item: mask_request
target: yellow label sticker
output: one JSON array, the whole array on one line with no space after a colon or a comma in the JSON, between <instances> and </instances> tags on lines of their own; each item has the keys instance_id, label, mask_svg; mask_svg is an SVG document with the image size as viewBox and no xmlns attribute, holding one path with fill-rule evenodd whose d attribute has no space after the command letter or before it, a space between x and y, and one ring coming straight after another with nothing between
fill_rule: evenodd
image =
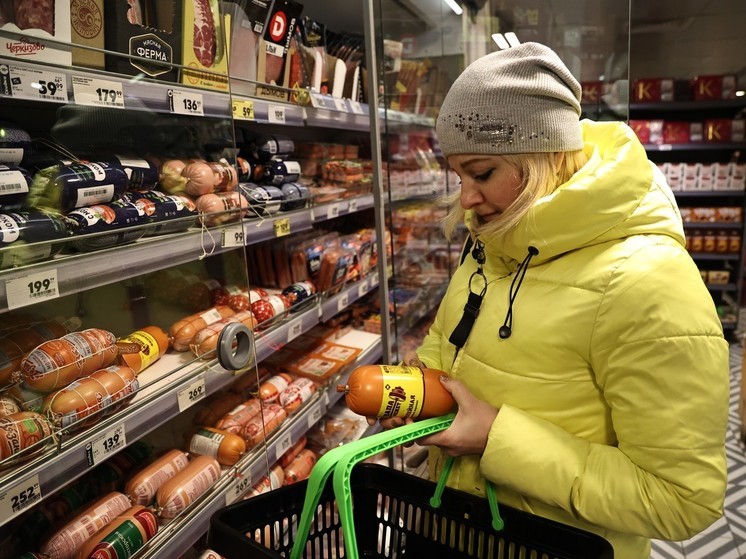
<instances>
[{"instance_id":1,"label":"yellow label sticker","mask_svg":"<svg viewBox=\"0 0 746 559\"><path fill-rule=\"evenodd\" d=\"M275 236L278 237L285 236L290 234L290 222L289 218L279 219L274 221L274 226Z\"/></svg>"},{"instance_id":2,"label":"yellow label sticker","mask_svg":"<svg viewBox=\"0 0 746 559\"><path fill-rule=\"evenodd\" d=\"M406 418L411 417L418 417L422 410L424 397L424 375L419 367L403 366L392 366L380 365L383 384L383 391L381 405L378 416L383 418L396 417Z\"/></svg>"},{"instance_id":3,"label":"yellow label sticker","mask_svg":"<svg viewBox=\"0 0 746 559\"><path fill-rule=\"evenodd\" d=\"M139 353L141 360L141 370L145 369L159 357L159 347L156 339L150 334L144 331L140 331L138 330L118 341L125 343L132 343L137 345L139 349Z\"/></svg>"},{"instance_id":4,"label":"yellow label sticker","mask_svg":"<svg viewBox=\"0 0 746 559\"><path fill-rule=\"evenodd\" d=\"M232 104L232 111L234 119L243 120L255 120L254 111L254 102L247 100L234 100Z\"/></svg>"},{"instance_id":5,"label":"yellow label sticker","mask_svg":"<svg viewBox=\"0 0 746 559\"><path fill-rule=\"evenodd\" d=\"M395 87L400 93L404 93L407 91L407 87L400 81L397 81L395 85Z\"/></svg>"}]
</instances>

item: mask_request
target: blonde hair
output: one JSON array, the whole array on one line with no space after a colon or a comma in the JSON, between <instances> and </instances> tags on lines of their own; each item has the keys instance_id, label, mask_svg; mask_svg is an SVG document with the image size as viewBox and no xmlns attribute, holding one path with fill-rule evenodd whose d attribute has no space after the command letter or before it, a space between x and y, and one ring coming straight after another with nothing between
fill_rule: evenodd
<instances>
[{"instance_id":1,"label":"blonde hair","mask_svg":"<svg viewBox=\"0 0 746 559\"><path fill-rule=\"evenodd\" d=\"M522 179L518 188L520 192L516 199L499 218L483 224L476 214L472 214L469 226L473 235L493 234L502 235L509 231L522 219L537 200L551 193L568 180L587 163L588 159L583 149L569 152L559 152L563 156L557 165L557 152L514 154L502 155L503 160L513 167ZM460 191L457 191L445 198L444 203L450 210L444 220L445 235L452 240L455 229L464 223L465 211L460 204Z\"/></svg>"}]
</instances>

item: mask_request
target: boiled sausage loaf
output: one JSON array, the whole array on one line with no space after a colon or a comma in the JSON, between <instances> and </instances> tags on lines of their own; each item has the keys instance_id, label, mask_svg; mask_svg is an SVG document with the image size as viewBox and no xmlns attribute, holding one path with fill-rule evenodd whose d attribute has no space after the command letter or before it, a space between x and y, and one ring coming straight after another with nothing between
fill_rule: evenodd
<instances>
[{"instance_id":1,"label":"boiled sausage loaf","mask_svg":"<svg viewBox=\"0 0 746 559\"><path fill-rule=\"evenodd\" d=\"M85 543L76 555L77 559L99 559L105 557L110 557L120 559L128 559L136 553L156 534L158 527L157 520L153 512L142 506L136 505L129 508L110 522Z\"/></svg>"},{"instance_id":2,"label":"boiled sausage loaf","mask_svg":"<svg viewBox=\"0 0 746 559\"><path fill-rule=\"evenodd\" d=\"M155 500L157 514L162 518L167 519L174 518L189 506L215 483L221 475L220 464L213 458L206 456L197 456L180 472L161 486L157 492Z\"/></svg>"},{"instance_id":3,"label":"boiled sausage loaf","mask_svg":"<svg viewBox=\"0 0 746 559\"><path fill-rule=\"evenodd\" d=\"M227 306L218 306L210 308L206 311L188 316L174 323L169 330L169 336L172 341L172 346L175 351L185 351L189 350L190 346L198 332L206 327L223 319L233 316L235 312Z\"/></svg>"},{"instance_id":4,"label":"boiled sausage loaf","mask_svg":"<svg viewBox=\"0 0 746 559\"><path fill-rule=\"evenodd\" d=\"M157 491L163 484L185 468L189 463L187 455L179 449L172 449L133 476L127 483L125 487L125 492L133 504L144 505L150 504Z\"/></svg>"}]
</instances>

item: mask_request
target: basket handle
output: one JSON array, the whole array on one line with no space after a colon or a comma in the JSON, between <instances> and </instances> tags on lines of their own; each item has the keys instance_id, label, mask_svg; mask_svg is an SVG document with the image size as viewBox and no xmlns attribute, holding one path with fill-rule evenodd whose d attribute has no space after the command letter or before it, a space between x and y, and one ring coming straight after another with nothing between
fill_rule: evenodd
<instances>
[{"instance_id":1,"label":"basket handle","mask_svg":"<svg viewBox=\"0 0 746 559\"><path fill-rule=\"evenodd\" d=\"M446 460L439 476L436 488L434 494L429 501L430 506L434 508L439 508L441 504L442 496L445 486L453 465L454 457L449 456ZM494 486L489 480L485 480L487 497L492 517L492 526L495 531L501 531L504 527L504 522L500 514Z\"/></svg>"}]
</instances>

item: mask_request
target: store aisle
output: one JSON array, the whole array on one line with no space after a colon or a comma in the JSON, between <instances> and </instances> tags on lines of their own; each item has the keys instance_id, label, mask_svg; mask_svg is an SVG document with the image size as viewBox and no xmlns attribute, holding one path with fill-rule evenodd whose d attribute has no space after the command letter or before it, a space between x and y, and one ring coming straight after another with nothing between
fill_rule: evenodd
<instances>
[{"instance_id":1,"label":"store aisle","mask_svg":"<svg viewBox=\"0 0 746 559\"><path fill-rule=\"evenodd\" d=\"M738 413L738 405L740 393L741 363L743 348L740 344L732 344L730 354L731 376L730 411L726 446L728 459L728 488L725 501L725 515L701 534L685 542L669 542L653 541L651 559L731 559L746 558L746 446L740 439L740 421Z\"/></svg>"}]
</instances>

